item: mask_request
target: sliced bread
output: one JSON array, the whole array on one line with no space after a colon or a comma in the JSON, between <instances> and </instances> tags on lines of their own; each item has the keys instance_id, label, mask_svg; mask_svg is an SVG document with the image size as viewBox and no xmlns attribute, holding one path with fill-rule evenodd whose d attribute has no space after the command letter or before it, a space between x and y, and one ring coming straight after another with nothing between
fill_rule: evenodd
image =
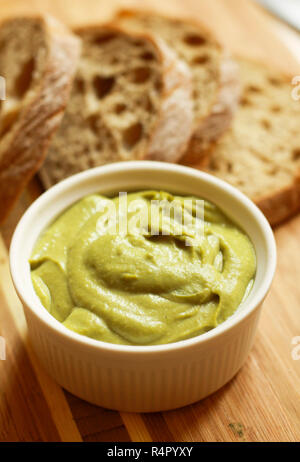
<instances>
[{"instance_id":1,"label":"sliced bread","mask_svg":"<svg viewBox=\"0 0 300 462\"><path fill-rule=\"evenodd\" d=\"M195 22L159 15L155 13L132 10L121 10L114 20L123 26L131 29L149 31L165 40L167 44L173 48L181 59L185 61L191 70L193 81L193 91L194 121L193 134L184 157L184 163L202 162L204 165L208 152L208 147L220 137L229 127L238 102L239 92L239 85L236 65L232 60L228 53L212 34L201 25Z\"/></svg>"},{"instance_id":2,"label":"sliced bread","mask_svg":"<svg viewBox=\"0 0 300 462\"><path fill-rule=\"evenodd\" d=\"M207 171L234 185L251 198L261 209L272 225L279 223L300 209L300 101L293 101L291 80L277 71L269 68L262 64L246 59L239 60L243 91L239 109L231 129L216 145L212 151L209 165Z\"/></svg>"},{"instance_id":3,"label":"sliced bread","mask_svg":"<svg viewBox=\"0 0 300 462\"><path fill-rule=\"evenodd\" d=\"M187 66L159 39L154 39L149 35L126 32L119 28L110 26L90 26L76 31L82 40L82 52L70 99L60 128L52 142L41 174L42 182L48 187L68 176L89 168L116 161L146 159L176 162L185 151L191 135L193 118L191 91L191 77Z\"/></svg>"},{"instance_id":4,"label":"sliced bread","mask_svg":"<svg viewBox=\"0 0 300 462\"><path fill-rule=\"evenodd\" d=\"M54 132L60 123L68 97L79 54L80 44L79 40L61 24L53 18L46 16L44 17L25 17L6 20L0 27L0 73L6 82L6 99L0 102L0 223L4 220L17 199L28 182L38 169L45 158L47 146Z\"/></svg>"}]
</instances>

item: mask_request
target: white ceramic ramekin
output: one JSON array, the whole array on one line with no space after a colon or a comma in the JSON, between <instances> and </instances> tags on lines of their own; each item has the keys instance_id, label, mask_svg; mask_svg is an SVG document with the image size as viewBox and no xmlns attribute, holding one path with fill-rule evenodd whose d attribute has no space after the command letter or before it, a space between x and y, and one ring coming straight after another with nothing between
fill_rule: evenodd
<instances>
[{"instance_id":1,"label":"white ceramic ramekin","mask_svg":"<svg viewBox=\"0 0 300 462\"><path fill-rule=\"evenodd\" d=\"M276 247L272 231L266 219L254 204L236 189L210 175L182 166L156 162L142 162L117 163L93 169L69 178L50 189L34 202L21 219L14 233L10 251L10 266L14 285L23 303L31 341L38 356L49 373L59 384L72 393L88 401L105 407L124 411L151 412L177 408L197 401L216 391L233 377L242 366L251 348L258 321L262 303L271 285L276 265ZM176 343L157 346L123 346L93 340L70 331L51 316L41 304L32 287L28 260L37 239L41 232L60 212L85 195L96 192L105 193L145 189L165 189L182 194L191 194L208 199L216 204L247 232L255 247L257 258L257 273L251 293L235 314L218 327L200 336Z\"/></svg>"}]
</instances>

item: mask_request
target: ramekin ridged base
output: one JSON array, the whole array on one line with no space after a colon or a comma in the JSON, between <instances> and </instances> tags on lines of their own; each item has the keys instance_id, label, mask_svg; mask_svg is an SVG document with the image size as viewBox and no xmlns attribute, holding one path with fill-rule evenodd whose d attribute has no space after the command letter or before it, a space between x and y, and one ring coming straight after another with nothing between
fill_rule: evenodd
<instances>
[{"instance_id":1,"label":"ramekin ridged base","mask_svg":"<svg viewBox=\"0 0 300 462\"><path fill-rule=\"evenodd\" d=\"M260 311L260 306L255 313L226 338L222 339L210 349L208 345L198 344L179 355L163 355L159 358L150 356L146 358L142 354L139 359L130 356L115 360L111 354L106 356L86 353L80 348L72 348L60 342L45 329L41 329L40 323L33 317L31 312L26 310L26 316L31 341L38 356L50 375L64 388L75 395L94 404L111 409L130 412L153 412L173 409L193 403L213 393L229 381L239 370L244 363L251 348Z\"/></svg>"}]
</instances>

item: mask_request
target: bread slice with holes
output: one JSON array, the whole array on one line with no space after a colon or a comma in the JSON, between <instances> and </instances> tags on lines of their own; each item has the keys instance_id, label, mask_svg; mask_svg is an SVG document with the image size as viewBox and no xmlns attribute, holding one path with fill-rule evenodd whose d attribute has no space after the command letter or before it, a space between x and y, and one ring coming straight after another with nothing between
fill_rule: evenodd
<instances>
[{"instance_id":1,"label":"bread slice with holes","mask_svg":"<svg viewBox=\"0 0 300 462\"><path fill-rule=\"evenodd\" d=\"M0 223L4 220L29 180L39 168L45 157L47 147L53 134L59 125L68 99L72 78L75 72L80 49L80 42L78 38L52 17L46 16L38 17L25 17L6 20L0 26L0 72L6 83L6 99L1 101L0 116Z\"/></svg>"},{"instance_id":2,"label":"bread slice with holes","mask_svg":"<svg viewBox=\"0 0 300 462\"><path fill-rule=\"evenodd\" d=\"M193 107L194 113L193 134L184 157L184 163L202 162L204 165L207 160L208 147L219 138L229 127L237 106L239 94L239 83L237 67L229 54L210 32L206 30L204 26L191 20L174 18L167 16L160 15L154 12L148 12L136 10L120 10L114 20L119 24L130 29L149 31L163 39L170 46L174 49L177 54L189 67L192 74L193 84Z\"/></svg>"},{"instance_id":3,"label":"bread slice with holes","mask_svg":"<svg viewBox=\"0 0 300 462\"><path fill-rule=\"evenodd\" d=\"M246 59L239 59L240 71L243 87L242 96L239 109L231 129L216 145L212 151L209 165L207 171L230 183L238 188L252 199L261 209L273 226L286 219L300 209L300 101L293 101L291 79L277 71L269 68L262 64Z\"/></svg>"},{"instance_id":4,"label":"bread slice with holes","mask_svg":"<svg viewBox=\"0 0 300 462\"><path fill-rule=\"evenodd\" d=\"M191 135L193 117L191 91L191 78L189 70L161 40L155 39L149 35L126 32L119 28L111 26L90 26L76 31L82 40L82 53L68 106L60 128L52 142L41 176L44 183L47 187L70 175L89 168L117 161L147 159L174 162L180 159L187 146Z\"/></svg>"}]
</instances>

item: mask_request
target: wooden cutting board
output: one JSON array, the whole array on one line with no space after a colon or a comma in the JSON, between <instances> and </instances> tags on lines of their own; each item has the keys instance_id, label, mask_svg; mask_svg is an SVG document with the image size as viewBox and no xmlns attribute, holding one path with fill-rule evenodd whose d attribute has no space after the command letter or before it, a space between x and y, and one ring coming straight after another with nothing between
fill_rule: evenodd
<instances>
[{"instance_id":1,"label":"wooden cutting board","mask_svg":"<svg viewBox=\"0 0 300 462\"><path fill-rule=\"evenodd\" d=\"M300 215L279 228L275 232L278 247L278 268L273 286L265 304L254 347L244 367L232 381L212 396L198 403L176 411L145 415L122 413L106 410L89 404L65 392L46 374L36 358L28 340L23 311L12 286L8 268L7 251L12 233L19 218L32 201L42 192L38 181L34 179L29 186L5 225L1 228L0 245L0 334L6 340L6 360L0 360L0 441L221 441L300 441L300 359L296 361L297 351L292 357L292 339L300 335ZM292 74L300 76L300 38L295 32L276 20L249 0L171 0L143 1L139 0L138 5L153 6L182 15L198 17L216 32L234 52L255 57L278 66ZM0 8L0 18L18 13L49 12L70 24L75 25L109 18L114 8L130 4L120 0L43 0L2 0Z\"/></svg>"}]
</instances>

